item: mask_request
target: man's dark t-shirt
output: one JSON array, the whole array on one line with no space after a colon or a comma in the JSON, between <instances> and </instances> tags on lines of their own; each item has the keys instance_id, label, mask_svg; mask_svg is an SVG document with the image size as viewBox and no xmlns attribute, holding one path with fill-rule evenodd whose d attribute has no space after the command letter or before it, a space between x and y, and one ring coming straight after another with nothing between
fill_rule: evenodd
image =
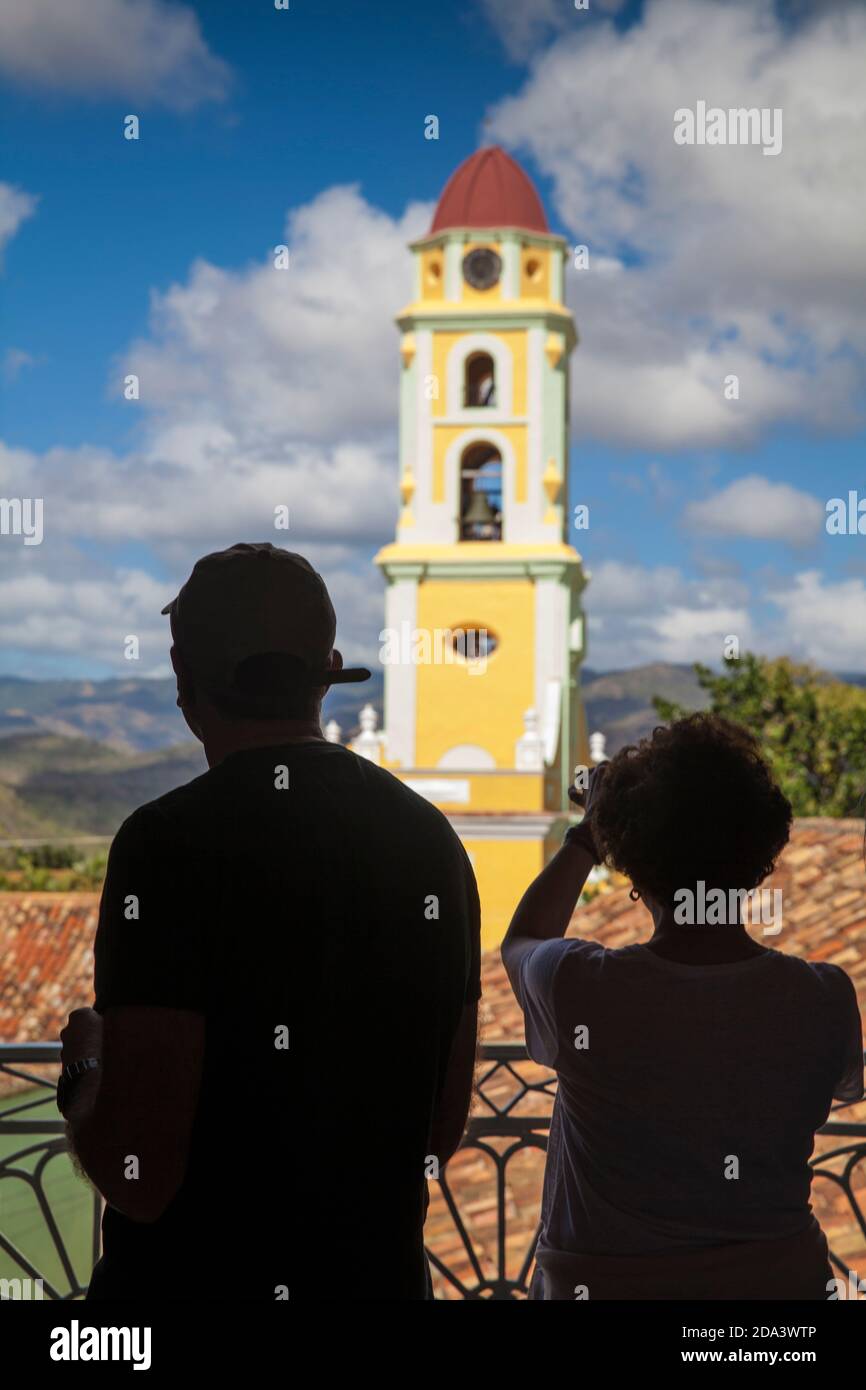
<instances>
[{"instance_id":1,"label":"man's dark t-shirt","mask_svg":"<svg viewBox=\"0 0 866 1390\"><path fill-rule=\"evenodd\" d=\"M426 1282L422 1232L430 1125L462 1007L480 996L479 910L474 878L463 848L444 816L390 774L339 745L315 741L241 751L188 784L137 810L122 826L112 845L95 946L95 1007L146 1005L197 1011L206 1019L202 1083L185 1180L162 1218L138 1224L108 1206L103 1221L104 1254L91 1283L90 1298L275 1298L281 1286L295 1299L424 1298ZM280 1030L288 1030L288 1047L276 1045Z\"/></svg>"}]
</instances>

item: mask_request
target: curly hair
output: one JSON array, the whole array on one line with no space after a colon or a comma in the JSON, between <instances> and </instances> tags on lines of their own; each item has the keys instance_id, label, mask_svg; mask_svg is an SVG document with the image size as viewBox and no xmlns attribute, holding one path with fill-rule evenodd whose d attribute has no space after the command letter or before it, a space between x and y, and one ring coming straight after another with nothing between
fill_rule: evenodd
<instances>
[{"instance_id":1,"label":"curly hair","mask_svg":"<svg viewBox=\"0 0 866 1390\"><path fill-rule=\"evenodd\" d=\"M790 832L792 809L761 754L757 740L742 726L712 714L702 712L654 729L652 736L619 751L606 766L592 808L592 826L597 845L608 864L630 878L637 889L662 905L672 905L676 891L703 880L708 888L751 890L771 872Z\"/></svg>"}]
</instances>

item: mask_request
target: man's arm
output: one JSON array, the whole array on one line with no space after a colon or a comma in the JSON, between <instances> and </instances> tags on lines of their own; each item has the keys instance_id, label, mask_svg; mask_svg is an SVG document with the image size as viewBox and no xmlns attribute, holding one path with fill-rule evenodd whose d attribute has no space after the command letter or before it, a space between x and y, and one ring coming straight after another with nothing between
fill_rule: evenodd
<instances>
[{"instance_id":1,"label":"man's arm","mask_svg":"<svg viewBox=\"0 0 866 1390\"><path fill-rule=\"evenodd\" d=\"M431 1152L438 1157L441 1167L451 1158L462 1140L471 1104L477 1046L478 1003L481 992L480 941L481 919L480 901L473 869L466 853L460 845L463 862L469 941L469 963L467 988L464 1005L451 1044L445 1076L434 1114L431 1130Z\"/></svg>"},{"instance_id":2,"label":"man's arm","mask_svg":"<svg viewBox=\"0 0 866 1390\"><path fill-rule=\"evenodd\" d=\"M205 982L203 924L206 911L197 886L205 880L191 849L155 804L135 811L120 827L110 850L94 948L97 1010L74 1010L62 1034L64 1063L97 1055L101 1065L76 1083L65 1111L71 1143L82 1168L111 1205L136 1221L155 1221L165 1210L183 1180L200 1081L204 1043Z\"/></svg>"},{"instance_id":3,"label":"man's arm","mask_svg":"<svg viewBox=\"0 0 866 1390\"><path fill-rule=\"evenodd\" d=\"M93 1010L76 1010L63 1034L65 1063L86 1055L100 1057L100 1067L83 1075L65 1112L70 1143L85 1173L110 1204L135 1221L152 1222L161 1216L178 1190L185 1174L201 1076L206 1025L201 1014L181 1009L118 1005L106 1010L99 1054Z\"/></svg>"},{"instance_id":4,"label":"man's arm","mask_svg":"<svg viewBox=\"0 0 866 1390\"><path fill-rule=\"evenodd\" d=\"M464 1005L452 1043L444 1082L438 1101L431 1130L431 1152L438 1158L441 1169L458 1149L464 1133L471 1103L477 1041L477 1000Z\"/></svg>"}]
</instances>

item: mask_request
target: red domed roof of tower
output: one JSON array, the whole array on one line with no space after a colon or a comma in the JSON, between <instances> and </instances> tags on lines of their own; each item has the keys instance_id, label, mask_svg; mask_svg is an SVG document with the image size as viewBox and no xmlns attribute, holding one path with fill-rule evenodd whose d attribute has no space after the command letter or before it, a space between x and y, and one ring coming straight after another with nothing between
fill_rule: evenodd
<instances>
[{"instance_id":1,"label":"red domed roof of tower","mask_svg":"<svg viewBox=\"0 0 866 1390\"><path fill-rule=\"evenodd\" d=\"M549 229L541 200L531 180L517 162L498 146L480 149L463 162L451 176L439 200L430 230L431 234L450 228L484 228L515 227L546 234Z\"/></svg>"}]
</instances>

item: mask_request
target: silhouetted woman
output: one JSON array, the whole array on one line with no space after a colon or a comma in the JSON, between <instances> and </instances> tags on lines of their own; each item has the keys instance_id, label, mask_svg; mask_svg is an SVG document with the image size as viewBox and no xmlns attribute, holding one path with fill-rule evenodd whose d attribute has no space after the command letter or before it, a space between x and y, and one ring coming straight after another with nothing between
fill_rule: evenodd
<instances>
[{"instance_id":1,"label":"silhouetted woman","mask_svg":"<svg viewBox=\"0 0 866 1390\"><path fill-rule=\"evenodd\" d=\"M768 876L790 833L791 809L748 731L713 715L696 715L664 727L591 773L585 821L568 831L562 849L526 891L501 948L509 979L524 1012L528 1050L534 1061L557 1069L559 1084L551 1125L533 1299L826 1299L831 1285L826 1240L811 1212L809 1156L834 1099L852 1103L863 1095L862 1034L854 989L843 969L805 960L765 945L767 937L784 937L784 906L778 889L745 896ZM601 858L631 879L655 926L647 943L610 949L591 939L562 938L588 874Z\"/></svg>"}]
</instances>

